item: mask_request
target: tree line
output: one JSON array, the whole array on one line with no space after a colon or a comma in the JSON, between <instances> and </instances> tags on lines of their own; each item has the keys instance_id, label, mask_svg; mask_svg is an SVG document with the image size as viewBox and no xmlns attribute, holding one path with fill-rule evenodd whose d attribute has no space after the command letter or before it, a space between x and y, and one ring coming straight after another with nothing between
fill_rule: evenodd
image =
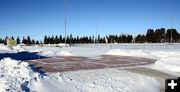
<instances>
[{"instance_id":1,"label":"tree line","mask_svg":"<svg viewBox=\"0 0 180 92\"><path fill-rule=\"evenodd\" d=\"M156 30L150 29L148 29L146 33L146 35L142 34L138 34L135 38L135 42L138 43L146 43L144 42L151 43L165 43L165 42L169 43L173 42L174 43L180 42L180 33L177 33L179 32L175 29L168 29L166 30L165 28L162 28L158 29L154 29Z\"/></svg>"},{"instance_id":2,"label":"tree line","mask_svg":"<svg viewBox=\"0 0 180 92\"><path fill-rule=\"evenodd\" d=\"M0 42L2 45L2 43L6 45L6 41L7 39L11 39L16 40L17 43L17 44L21 44L22 43L27 45L38 44L43 44L43 42L41 41L36 40L32 39L32 41L30 36L27 36L27 38L23 37L21 41L20 37L17 37L16 39L12 36L10 37L6 36L4 39L0 38Z\"/></svg>"},{"instance_id":3,"label":"tree line","mask_svg":"<svg viewBox=\"0 0 180 92\"><path fill-rule=\"evenodd\" d=\"M158 29L147 29L147 30L146 34L138 34L138 35L134 37L130 34L111 35L106 36L102 36L98 35L97 37L93 36L81 36L83 37L76 36L72 36L72 34L68 35L67 35L66 39L66 43L70 44L87 43L160 43L171 42L175 43L180 42L180 33L175 29L169 29L162 28ZM7 37L4 39L0 38L0 43L2 43L6 44L6 39L10 38L17 41L18 44L23 43L27 45L36 44L52 44L65 43L65 37L64 37L61 35L55 35L49 36L45 35L43 41L39 41L31 38L30 36L24 37L23 36L22 41L18 36L16 39L12 36L13 37Z\"/></svg>"}]
</instances>

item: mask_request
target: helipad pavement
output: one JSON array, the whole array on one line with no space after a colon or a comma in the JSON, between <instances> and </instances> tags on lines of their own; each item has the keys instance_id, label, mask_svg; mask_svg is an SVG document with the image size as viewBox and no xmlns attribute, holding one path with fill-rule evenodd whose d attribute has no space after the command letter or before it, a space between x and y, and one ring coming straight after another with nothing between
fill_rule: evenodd
<instances>
[{"instance_id":1,"label":"helipad pavement","mask_svg":"<svg viewBox=\"0 0 180 92\"><path fill-rule=\"evenodd\" d=\"M28 60L24 62L27 62L36 66L37 67L39 67L46 72L64 72L69 71L84 70L93 69L110 68L122 67L135 66L144 65L152 63L153 63L157 60L145 58L134 57L122 56L114 56L104 55L100 57L102 58L96 59L92 59L85 57L61 57L59 56L46 58L40 59Z\"/></svg>"}]
</instances>

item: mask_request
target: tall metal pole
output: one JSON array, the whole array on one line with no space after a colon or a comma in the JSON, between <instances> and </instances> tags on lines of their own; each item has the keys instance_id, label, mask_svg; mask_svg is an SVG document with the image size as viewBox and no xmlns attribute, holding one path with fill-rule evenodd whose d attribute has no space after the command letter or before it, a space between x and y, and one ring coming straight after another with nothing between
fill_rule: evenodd
<instances>
[{"instance_id":1,"label":"tall metal pole","mask_svg":"<svg viewBox=\"0 0 180 92\"><path fill-rule=\"evenodd\" d=\"M172 44L172 30L173 26L172 23L172 19L170 20L171 30L171 40L170 38L171 42Z\"/></svg>"},{"instance_id":2,"label":"tall metal pole","mask_svg":"<svg viewBox=\"0 0 180 92\"><path fill-rule=\"evenodd\" d=\"M66 45L66 39L67 41L66 33L67 29L66 27L67 23L66 25L67 18L66 20L67 16L66 18L67 14L66 15L67 6L67 0L64 0L65 8L65 12L64 10L65 14L65 47Z\"/></svg>"},{"instance_id":3,"label":"tall metal pole","mask_svg":"<svg viewBox=\"0 0 180 92\"><path fill-rule=\"evenodd\" d=\"M97 37L97 20L96 23L96 38L95 42L97 43L98 38Z\"/></svg>"},{"instance_id":4,"label":"tall metal pole","mask_svg":"<svg viewBox=\"0 0 180 92\"><path fill-rule=\"evenodd\" d=\"M172 42L172 27L171 29L171 44Z\"/></svg>"},{"instance_id":5,"label":"tall metal pole","mask_svg":"<svg viewBox=\"0 0 180 92\"><path fill-rule=\"evenodd\" d=\"M165 44L166 42L166 29L164 33L165 37Z\"/></svg>"}]
</instances>

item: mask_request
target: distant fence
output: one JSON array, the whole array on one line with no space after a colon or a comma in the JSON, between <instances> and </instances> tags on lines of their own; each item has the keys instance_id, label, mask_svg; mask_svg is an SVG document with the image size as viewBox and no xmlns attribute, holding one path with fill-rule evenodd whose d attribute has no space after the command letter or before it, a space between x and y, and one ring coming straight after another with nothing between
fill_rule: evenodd
<instances>
[{"instance_id":1,"label":"distant fence","mask_svg":"<svg viewBox=\"0 0 180 92\"><path fill-rule=\"evenodd\" d=\"M170 43L172 44L168 43L145 43L141 44L133 43L121 43L117 44L111 43L113 44L74 44L75 47L79 47L92 48L105 48L120 49L180 49L180 43Z\"/></svg>"}]
</instances>

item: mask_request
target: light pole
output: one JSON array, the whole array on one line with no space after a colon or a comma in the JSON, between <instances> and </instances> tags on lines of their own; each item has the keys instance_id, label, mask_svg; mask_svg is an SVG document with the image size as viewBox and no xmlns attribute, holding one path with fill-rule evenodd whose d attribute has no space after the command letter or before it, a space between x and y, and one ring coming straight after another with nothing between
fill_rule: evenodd
<instances>
[{"instance_id":1,"label":"light pole","mask_svg":"<svg viewBox=\"0 0 180 92\"><path fill-rule=\"evenodd\" d=\"M172 43L172 31L173 29L171 27L171 45Z\"/></svg>"},{"instance_id":2,"label":"light pole","mask_svg":"<svg viewBox=\"0 0 180 92\"><path fill-rule=\"evenodd\" d=\"M65 24L64 27L65 25L65 45L66 47L66 42L67 38L66 35L67 31L66 33L67 29L66 27L67 23L66 25L67 21L66 23L67 19L66 20L67 16L66 12L67 8L67 0L64 0L65 8L65 12L64 10L65 14L65 22L64 20Z\"/></svg>"},{"instance_id":3,"label":"light pole","mask_svg":"<svg viewBox=\"0 0 180 92\"><path fill-rule=\"evenodd\" d=\"M97 36L97 20L96 23L96 38L95 42L96 44L98 39Z\"/></svg>"},{"instance_id":4,"label":"light pole","mask_svg":"<svg viewBox=\"0 0 180 92\"><path fill-rule=\"evenodd\" d=\"M173 28L172 19L170 19L171 31L171 38L170 39L172 45L172 34Z\"/></svg>"}]
</instances>

